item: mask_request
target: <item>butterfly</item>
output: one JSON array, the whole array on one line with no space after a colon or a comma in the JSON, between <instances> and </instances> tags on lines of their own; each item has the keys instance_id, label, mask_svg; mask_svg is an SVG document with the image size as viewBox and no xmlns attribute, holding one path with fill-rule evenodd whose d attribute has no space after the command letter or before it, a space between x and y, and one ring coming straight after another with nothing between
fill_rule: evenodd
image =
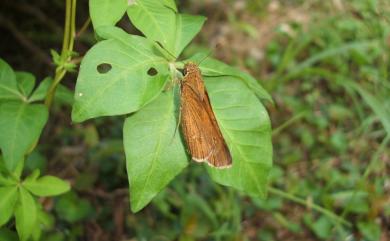
<instances>
[{"instance_id":1,"label":"butterfly","mask_svg":"<svg viewBox=\"0 0 390 241\"><path fill-rule=\"evenodd\" d=\"M184 77L181 82L180 89L181 128L188 150L191 155L193 160L197 162L205 162L213 167L220 168L227 168L232 166L232 158L229 150L220 129L211 106L209 97L202 78L201 71L197 64L190 62L184 65Z\"/></svg>"}]
</instances>

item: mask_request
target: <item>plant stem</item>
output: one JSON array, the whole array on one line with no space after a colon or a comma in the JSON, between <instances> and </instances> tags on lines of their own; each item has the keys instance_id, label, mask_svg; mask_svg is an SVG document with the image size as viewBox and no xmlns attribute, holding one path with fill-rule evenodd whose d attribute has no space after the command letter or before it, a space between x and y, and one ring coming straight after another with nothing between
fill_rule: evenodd
<instances>
[{"instance_id":1,"label":"plant stem","mask_svg":"<svg viewBox=\"0 0 390 241\"><path fill-rule=\"evenodd\" d=\"M60 56L64 63L70 62L72 57L71 52L73 51L75 35L76 3L77 0L66 0L66 9L65 20L64 33L62 49ZM45 104L49 110L51 107L56 90L57 87L65 75L67 71L64 66L61 65L56 68L54 79L50 86L45 100Z\"/></svg>"},{"instance_id":2,"label":"plant stem","mask_svg":"<svg viewBox=\"0 0 390 241\"><path fill-rule=\"evenodd\" d=\"M299 197L293 195L282 190L276 188L270 187L268 187L268 191L272 194L279 196L286 199L303 205L307 207L317 211L327 216L331 219L335 221L337 223L341 223L347 226L347 227L351 227L353 225L352 224L341 217L335 214L331 211L325 208L313 203L309 203L309 202Z\"/></svg>"}]
</instances>

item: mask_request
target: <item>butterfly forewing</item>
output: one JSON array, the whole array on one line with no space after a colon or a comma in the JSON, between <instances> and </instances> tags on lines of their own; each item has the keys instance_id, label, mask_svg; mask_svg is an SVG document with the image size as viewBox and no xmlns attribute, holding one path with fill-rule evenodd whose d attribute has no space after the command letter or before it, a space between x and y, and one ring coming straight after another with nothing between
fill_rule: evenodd
<instances>
[{"instance_id":1,"label":"butterfly forewing","mask_svg":"<svg viewBox=\"0 0 390 241\"><path fill-rule=\"evenodd\" d=\"M184 138L193 160L199 162L206 162L210 165L215 167L222 168L230 167L232 163L232 159L228 148L219 127L212 109L209 98L202 79L201 72L197 65L193 63L189 63L185 65L184 70L185 75L181 85L181 125Z\"/></svg>"}]
</instances>

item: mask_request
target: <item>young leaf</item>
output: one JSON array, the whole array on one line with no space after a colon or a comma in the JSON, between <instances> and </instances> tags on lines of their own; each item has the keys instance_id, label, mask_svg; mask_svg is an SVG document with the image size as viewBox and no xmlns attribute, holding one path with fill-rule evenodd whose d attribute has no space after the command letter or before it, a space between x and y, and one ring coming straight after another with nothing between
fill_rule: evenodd
<instances>
[{"instance_id":1,"label":"young leaf","mask_svg":"<svg viewBox=\"0 0 390 241\"><path fill-rule=\"evenodd\" d=\"M89 3L90 14L93 25L95 29L101 26L114 26L122 17L125 13L128 6L128 0L90 0Z\"/></svg>"},{"instance_id":2,"label":"young leaf","mask_svg":"<svg viewBox=\"0 0 390 241\"><path fill-rule=\"evenodd\" d=\"M240 79L245 82L250 89L261 99L267 100L272 102L272 97L268 93L259 83L259 82L250 75L215 59L209 57L205 58L204 54L199 54L192 57L189 61L194 61L197 63L201 62L199 67L200 67L203 76L233 76Z\"/></svg>"},{"instance_id":3,"label":"young leaf","mask_svg":"<svg viewBox=\"0 0 390 241\"><path fill-rule=\"evenodd\" d=\"M0 104L0 147L2 150L4 161L7 168L12 172L21 160L22 161L25 154L38 139L48 117L48 113L47 108L43 105L34 104L34 105L18 102L9 102Z\"/></svg>"},{"instance_id":4,"label":"young leaf","mask_svg":"<svg viewBox=\"0 0 390 241\"><path fill-rule=\"evenodd\" d=\"M11 217L14 211L14 207L17 200L18 195L17 194L17 189L16 185L11 187L1 187L0 190L0 227L6 223Z\"/></svg>"},{"instance_id":5,"label":"young leaf","mask_svg":"<svg viewBox=\"0 0 390 241\"><path fill-rule=\"evenodd\" d=\"M135 0L134 3L129 6L127 13L131 21L137 29L138 29L149 39L159 42L163 46L171 53L174 53L172 48L175 41L175 26L176 16L175 11L168 7L164 6L164 2L159 0Z\"/></svg>"},{"instance_id":6,"label":"young leaf","mask_svg":"<svg viewBox=\"0 0 390 241\"><path fill-rule=\"evenodd\" d=\"M72 115L73 121L78 122L94 117L127 114L138 110L143 106L152 100L161 92L166 80L166 75L168 75L168 64L165 59L154 54L154 45L146 39L142 37L125 34L116 39L111 39L102 41L97 44L87 53L82 62L76 86L75 97L75 102L73 106Z\"/></svg>"},{"instance_id":7,"label":"young leaf","mask_svg":"<svg viewBox=\"0 0 390 241\"><path fill-rule=\"evenodd\" d=\"M19 93L16 80L16 76L13 70L5 61L0 58L0 101L5 100L14 100L23 99L23 95Z\"/></svg>"},{"instance_id":8,"label":"young leaf","mask_svg":"<svg viewBox=\"0 0 390 241\"><path fill-rule=\"evenodd\" d=\"M37 210L37 209L35 201L31 195L31 194L27 192L24 188L20 188L19 191L19 204L16 208L15 214L16 226L17 231L21 241L26 241L31 236L35 223L36 225L37 214L36 216Z\"/></svg>"},{"instance_id":9,"label":"young leaf","mask_svg":"<svg viewBox=\"0 0 390 241\"><path fill-rule=\"evenodd\" d=\"M187 164L187 158L184 147L181 141L179 132L174 133L177 126L175 115L175 110L172 91L162 94L155 100L133 115L126 119L124 126L124 142L127 164L127 168L130 187L131 208L133 212L139 211L150 202L152 198L166 186Z\"/></svg>"},{"instance_id":10,"label":"young leaf","mask_svg":"<svg viewBox=\"0 0 390 241\"><path fill-rule=\"evenodd\" d=\"M53 176L43 176L42 178L36 179L32 178L28 178L23 182L23 186L32 193L36 195L41 197L58 195L66 192L70 190L70 186L69 183L58 178Z\"/></svg>"},{"instance_id":11,"label":"young leaf","mask_svg":"<svg viewBox=\"0 0 390 241\"><path fill-rule=\"evenodd\" d=\"M27 98L31 93L35 85L35 77L31 73L25 72L16 72L16 78L18 86L20 93L24 95Z\"/></svg>"},{"instance_id":12,"label":"young leaf","mask_svg":"<svg viewBox=\"0 0 390 241\"><path fill-rule=\"evenodd\" d=\"M227 76L219 77L209 77L205 78L206 87L208 91L213 109L224 137L227 142L233 158L233 166L228 169L217 169L208 167L209 172L214 180L223 185L234 187L251 195L264 197L266 193L267 178L272 165L271 125L267 112L263 106L252 92L240 79Z\"/></svg>"}]
</instances>

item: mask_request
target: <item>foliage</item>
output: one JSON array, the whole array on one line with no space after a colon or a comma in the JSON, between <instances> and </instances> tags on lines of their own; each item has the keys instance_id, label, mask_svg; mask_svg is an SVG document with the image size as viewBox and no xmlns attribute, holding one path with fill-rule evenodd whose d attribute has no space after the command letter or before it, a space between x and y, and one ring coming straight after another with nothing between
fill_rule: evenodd
<instances>
[{"instance_id":1,"label":"foliage","mask_svg":"<svg viewBox=\"0 0 390 241\"><path fill-rule=\"evenodd\" d=\"M168 3L154 0L139 0L129 3L127 13L134 26L143 33L144 37L129 34L114 26L116 21L108 22L106 18L98 17L92 18L96 33L103 39L88 51L81 64L75 92L75 101L72 112L72 119L78 122L94 117L120 115L138 112L126 119L123 133L130 187L131 205L133 211L139 211L181 171L187 164L185 149L179 136L174 134L178 119L179 103L175 102L173 88L167 86L177 81L178 69L189 60L175 62L178 56L200 30L205 20L204 17L179 14L173 1ZM268 114L253 92L261 98L271 99L267 93L254 78L247 74L216 61L204 61L201 66L204 77L213 76L205 79L206 84L217 119L233 155L233 167L228 170L209 170L216 182L233 187L255 196L265 196L267 179L272 161L271 129ZM113 5L91 0L90 5L95 17L112 9ZM118 11L117 21L123 11ZM224 101L228 96L232 102ZM118 3L117 9L124 7ZM157 73L151 75L152 70Z\"/></svg>"},{"instance_id":2,"label":"foliage","mask_svg":"<svg viewBox=\"0 0 390 241\"><path fill-rule=\"evenodd\" d=\"M91 112L75 113L84 103L75 103L72 115L85 123L71 123L69 108L73 102L72 93L58 85L55 101L38 146L22 154L27 159L11 173L1 160L0 195L0 222L10 216L0 228L0 240L18 240L18 235L27 235L31 220L18 218L23 212L21 194L26 206L35 206L40 229L34 227L31 240L59 241L78 240L294 240L379 240L387 238L390 212L389 197L389 89L389 21L390 7L388 2L380 0L322 1L226 1L176 1L183 12L207 15L207 21L197 37L180 53L174 54L175 45L162 43L165 37L147 32L159 25L151 25L145 29L138 23L128 24L128 12L136 12L140 18L147 17L147 26L152 23L138 6L128 11L128 1L112 1L104 7L105 0L89 6L94 31L78 24L80 31L76 35L78 56L71 51L59 52L52 51L55 65L69 71L83 58L82 68L94 71L91 78L78 72L84 83L82 91L92 96L99 91L88 91L100 81L110 82L109 74L122 72L121 80L130 80L139 87L140 83L157 84L144 86L150 93L119 94L124 87L113 83L112 90L118 91L119 99L107 97L110 108L97 98ZM216 184L217 180L228 186L231 179L220 180L213 170L180 158L184 153L177 129L177 87L171 88L170 78L189 60L199 63L209 92L213 92L213 108L224 108L240 102L258 110L254 114L258 115L263 107L257 99L270 100L269 91L275 104L266 102L273 126L274 164L268 178L268 198L263 199ZM4 13L5 17L28 23L19 25L26 39L30 39L48 53L54 42L60 47L59 33L37 31L53 24L63 24L64 18L57 12L65 10L64 1L55 0L48 5L43 1L34 3L52 21L43 24L18 7ZM24 80L17 92L9 93L0 87L0 102L40 105L60 75L56 73L53 78L47 78L32 89L30 80ZM50 173L71 181L73 190L56 198L38 197L24 183L38 172L43 173L41 179ZM215 111L224 128L224 135L235 155L240 155L240 149L245 149L244 161L255 156L244 146L234 144L242 140L256 142L259 135L248 139L244 133L225 129L250 128L257 131L266 127L255 121L252 126L224 120L230 109ZM103 48L109 42L115 50L130 49L140 38L143 43L138 49L145 49L150 57L163 61L154 67L158 75L145 75L150 69L148 65L139 68L141 79L136 79L128 64L139 61ZM22 47L6 38L0 49L2 56L16 69L32 69L37 76L45 76ZM142 151L149 151L161 142L160 157L151 172L162 174L159 169L169 168L168 177L140 176L134 180L126 169L126 159L147 160L127 169L135 173L142 165L151 166L151 156L142 156ZM88 19L87 2L77 1L78 20ZM137 198L127 192L129 179L142 182L133 192L144 193ZM260 81L264 89L248 74L216 60L217 58L247 70ZM149 128L168 138L158 140L152 135L139 139ZM77 74L70 73L61 82L73 88ZM159 1L176 14L180 14L173 0ZM151 203L137 213L129 212L129 198L135 211L152 199ZM179 30L176 18L166 32ZM220 85L234 87L231 91L219 91ZM212 52L215 58L209 56L210 48L218 41L219 45ZM178 153L167 158L161 150ZM94 61L110 55L109 62ZM31 79L25 72L19 79ZM252 114L237 108L243 116ZM161 165L163 160L177 165ZM247 185L249 193L257 185ZM9 78L1 79L0 86L4 85ZM0 73L10 73L10 68L5 68ZM109 52L106 56L93 49ZM29 102L22 101L23 96L29 96ZM122 67L116 60L127 61ZM233 96L236 84L241 86ZM118 99L131 101L119 104ZM157 79L163 72L166 78ZM1 205L10 206L15 208L5 209ZM87 66L87 60L96 65ZM93 45L92 49L84 55L85 51ZM110 115L99 119L100 114ZM30 195L35 203L28 202Z\"/></svg>"}]
</instances>

